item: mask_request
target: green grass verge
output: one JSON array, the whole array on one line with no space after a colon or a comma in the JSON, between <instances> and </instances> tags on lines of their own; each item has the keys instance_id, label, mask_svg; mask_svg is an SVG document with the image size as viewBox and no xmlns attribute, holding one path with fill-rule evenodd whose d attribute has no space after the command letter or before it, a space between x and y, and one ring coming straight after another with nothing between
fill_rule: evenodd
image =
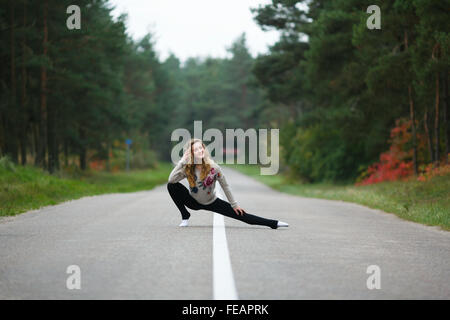
<instances>
[{"instance_id":1,"label":"green grass verge","mask_svg":"<svg viewBox=\"0 0 450 320\"><path fill-rule=\"evenodd\" d=\"M151 189L157 185L165 183L173 167L170 163L159 163L157 168L145 170L131 170L127 172L119 172L113 173L88 171L84 172L76 171L69 173L60 172L52 175L32 166L16 166L9 162L2 162L0 166L0 216L10 216L41 207L87 196L111 193L131 192Z\"/></svg>"},{"instance_id":2,"label":"green grass verge","mask_svg":"<svg viewBox=\"0 0 450 320\"><path fill-rule=\"evenodd\" d=\"M260 175L259 167L255 165L226 165L254 178L277 190L291 194L307 197L346 201L360 204L394 214L404 219L432 226L438 226L445 230L450 231L450 175L434 177L428 181L388 182L364 186L323 184L304 184L290 180L281 174L271 176L267 175Z\"/></svg>"}]
</instances>

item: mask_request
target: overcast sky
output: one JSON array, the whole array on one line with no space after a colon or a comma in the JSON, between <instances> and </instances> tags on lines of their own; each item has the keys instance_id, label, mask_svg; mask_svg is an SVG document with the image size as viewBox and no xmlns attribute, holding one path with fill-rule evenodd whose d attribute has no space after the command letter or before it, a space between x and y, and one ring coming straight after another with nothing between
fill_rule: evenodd
<instances>
[{"instance_id":1,"label":"overcast sky","mask_svg":"<svg viewBox=\"0 0 450 320\"><path fill-rule=\"evenodd\" d=\"M267 46L275 43L279 37L279 31L262 31L253 19L253 15L250 11L250 7L271 3L271 0L109 0L110 4L117 8L111 13L115 17L124 12L128 12L127 31L136 41L148 32L154 33L156 44L155 48L162 62L172 52L183 62L190 56L204 57L208 56L217 57L228 57L227 48L244 32L246 33L247 47L254 58L259 53L264 53L268 51Z\"/></svg>"}]
</instances>

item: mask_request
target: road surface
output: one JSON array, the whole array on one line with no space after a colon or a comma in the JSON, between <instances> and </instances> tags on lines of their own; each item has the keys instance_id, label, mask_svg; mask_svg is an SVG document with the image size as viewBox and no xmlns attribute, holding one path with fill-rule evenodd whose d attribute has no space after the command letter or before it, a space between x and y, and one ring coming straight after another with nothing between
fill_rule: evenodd
<instances>
[{"instance_id":1,"label":"road surface","mask_svg":"<svg viewBox=\"0 0 450 320\"><path fill-rule=\"evenodd\" d=\"M190 226L186 228L177 227L182 218L168 193L165 184L148 191L87 197L0 219L0 299L249 299L253 300L266 299L284 300L299 299L450 299L450 232L402 220L394 215L345 202L304 198L277 192L251 178L224 166L224 171L237 201L247 212L287 222L291 226L275 230L264 226L254 226L204 210L191 211ZM79 288L69 289L79 283Z\"/></svg>"}]
</instances>

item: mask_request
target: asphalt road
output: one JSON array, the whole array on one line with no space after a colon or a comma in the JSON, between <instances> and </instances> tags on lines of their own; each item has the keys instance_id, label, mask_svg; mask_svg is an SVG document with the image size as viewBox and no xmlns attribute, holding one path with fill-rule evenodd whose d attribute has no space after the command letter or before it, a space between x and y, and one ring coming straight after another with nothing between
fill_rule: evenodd
<instances>
[{"instance_id":1,"label":"asphalt road","mask_svg":"<svg viewBox=\"0 0 450 320\"><path fill-rule=\"evenodd\" d=\"M279 193L254 180L228 168L223 168L236 200L249 213L288 222L291 226L274 230L268 227L251 225L204 210L191 211L190 227L178 228L181 217L164 184L149 191L87 197L43 208L0 220L0 299L252 299L450 299L450 232L402 220L391 214L344 202L305 198ZM367 281L378 275L379 288L369 289ZM68 289L67 280L76 278L80 285L80 289ZM366 273L370 265L377 265L379 273ZM79 267L79 273L66 272L71 265Z\"/></svg>"}]
</instances>

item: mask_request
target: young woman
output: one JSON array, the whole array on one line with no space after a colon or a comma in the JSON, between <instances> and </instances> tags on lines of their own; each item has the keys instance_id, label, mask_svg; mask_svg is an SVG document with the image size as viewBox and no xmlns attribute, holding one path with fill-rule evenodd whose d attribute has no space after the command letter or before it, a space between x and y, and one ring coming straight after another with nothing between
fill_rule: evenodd
<instances>
[{"instance_id":1,"label":"young woman","mask_svg":"<svg viewBox=\"0 0 450 320\"><path fill-rule=\"evenodd\" d=\"M208 150L200 139L191 139L185 149L186 150L182 158L175 167L168 178L167 188L171 197L181 213L182 217L181 227L186 227L191 214L187 211L186 206L191 209L196 210L202 209L211 211L254 225L260 225L267 226L273 229L280 227L287 227L288 223L261 217L247 213L243 208L239 207L232 194L230 188L220 167L210 158ZM215 187L216 180L218 180L227 197L229 202L224 201L216 196ZM187 178L190 190L188 191L186 187L178 181Z\"/></svg>"}]
</instances>

